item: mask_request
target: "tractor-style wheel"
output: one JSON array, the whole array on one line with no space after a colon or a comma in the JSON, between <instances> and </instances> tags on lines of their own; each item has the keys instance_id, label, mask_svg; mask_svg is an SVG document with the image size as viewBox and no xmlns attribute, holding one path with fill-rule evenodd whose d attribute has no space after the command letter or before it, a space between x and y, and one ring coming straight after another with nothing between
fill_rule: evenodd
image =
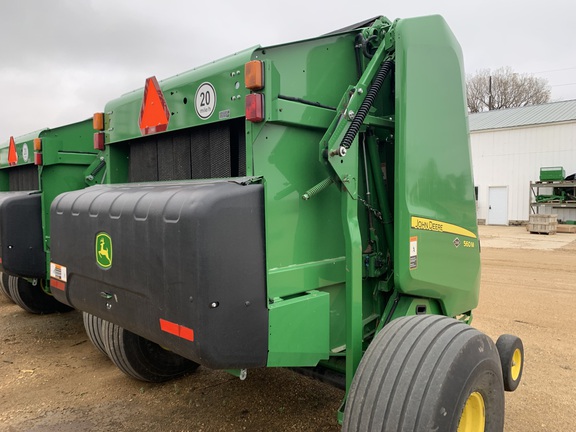
<instances>
[{"instance_id":1,"label":"tractor-style wheel","mask_svg":"<svg viewBox=\"0 0 576 432\"><path fill-rule=\"evenodd\" d=\"M83 316L83 321L86 333L89 339L94 346L103 354L107 356L105 345L102 336L102 328L103 320L95 315L90 314L86 312L82 312Z\"/></svg>"},{"instance_id":2,"label":"tractor-style wheel","mask_svg":"<svg viewBox=\"0 0 576 432\"><path fill-rule=\"evenodd\" d=\"M383 328L369 346L353 379L346 404L343 427L343 431L422 431L426 430L472 432L502 431L504 422L504 393L500 360L494 342L481 332L459 321L443 316L426 315L399 318Z\"/></svg>"},{"instance_id":3,"label":"tractor-style wheel","mask_svg":"<svg viewBox=\"0 0 576 432\"><path fill-rule=\"evenodd\" d=\"M10 296L15 303L28 312L36 314L47 314L59 312L67 312L74 309L58 301L51 295L47 294L39 284L43 282L39 279L37 284L33 284L27 280L19 277L9 276L8 281L8 288Z\"/></svg>"},{"instance_id":4,"label":"tractor-style wheel","mask_svg":"<svg viewBox=\"0 0 576 432\"><path fill-rule=\"evenodd\" d=\"M1 293L8 299L13 302L14 302L11 296L8 287L8 283L9 277L6 273L0 272L0 293Z\"/></svg>"},{"instance_id":5,"label":"tractor-style wheel","mask_svg":"<svg viewBox=\"0 0 576 432\"><path fill-rule=\"evenodd\" d=\"M147 382L163 382L180 376L197 369L199 365L192 361L163 348L159 345L110 322L103 320L102 335L108 356L118 368L128 376Z\"/></svg>"},{"instance_id":6,"label":"tractor-style wheel","mask_svg":"<svg viewBox=\"0 0 576 432\"><path fill-rule=\"evenodd\" d=\"M496 344L501 361L503 376L504 387L506 391L515 391L519 384L522 376L524 362L524 350L522 340L515 335L504 334L499 337Z\"/></svg>"}]
</instances>

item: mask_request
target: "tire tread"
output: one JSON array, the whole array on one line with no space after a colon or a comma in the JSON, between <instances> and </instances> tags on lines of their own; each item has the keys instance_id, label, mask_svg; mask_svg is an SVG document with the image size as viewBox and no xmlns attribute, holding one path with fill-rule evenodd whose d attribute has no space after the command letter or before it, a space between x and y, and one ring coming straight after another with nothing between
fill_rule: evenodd
<instances>
[{"instance_id":1,"label":"tire tread","mask_svg":"<svg viewBox=\"0 0 576 432\"><path fill-rule=\"evenodd\" d=\"M451 363L463 347L477 339L484 343L493 344L488 338L477 330L454 319L436 315L428 315L419 317L403 317L393 321L382 329L373 340L359 366L350 389L345 409L343 431L400 431L405 432L427 430L431 412L430 408L437 399L439 380L446 377L446 365ZM498 367L495 350L486 355L493 367ZM449 422L458 421L460 413L447 413Z\"/></svg>"}]
</instances>

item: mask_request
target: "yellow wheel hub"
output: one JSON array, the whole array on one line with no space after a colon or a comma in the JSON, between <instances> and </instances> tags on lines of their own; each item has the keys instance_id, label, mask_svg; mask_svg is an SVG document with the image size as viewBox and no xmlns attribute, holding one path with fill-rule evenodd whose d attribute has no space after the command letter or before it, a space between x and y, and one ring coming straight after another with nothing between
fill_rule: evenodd
<instances>
[{"instance_id":1,"label":"yellow wheel hub","mask_svg":"<svg viewBox=\"0 0 576 432\"><path fill-rule=\"evenodd\" d=\"M520 350L521 349L516 349L513 354L512 358L511 369L511 378L515 381L517 380L520 374L522 366L522 354Z\"/></svg>"},{"instance_id":2,"label":"yellow wheel hub","mask_svg":"<svg viewBox=\"0 0 576 432\"><path fill-rule=\"evenodd\" d=\"M458 432L485 432L485 403L482 395L478 392L472 392L467 400L462 413L458 427Z\"/></svg>"}]
</instances>

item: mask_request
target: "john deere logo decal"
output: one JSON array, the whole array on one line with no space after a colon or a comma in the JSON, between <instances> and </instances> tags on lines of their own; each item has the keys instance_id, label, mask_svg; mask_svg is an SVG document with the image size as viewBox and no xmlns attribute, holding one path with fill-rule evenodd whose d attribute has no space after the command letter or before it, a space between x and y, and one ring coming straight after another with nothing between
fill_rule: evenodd
<instances>
[{"instance_id":1,"label":"john deere logo decal","mask_svg":"<svg viewBox=\"0 0 576 432\"><path fill-rule=\"evenodd\" d=\"M112 263L112 242L111 237L106 233L102 232L96 235L96 246L95 244L96 252L96 260L98 265L103 268L107 268L111 267Z\"/></svg>"}]
</instances>

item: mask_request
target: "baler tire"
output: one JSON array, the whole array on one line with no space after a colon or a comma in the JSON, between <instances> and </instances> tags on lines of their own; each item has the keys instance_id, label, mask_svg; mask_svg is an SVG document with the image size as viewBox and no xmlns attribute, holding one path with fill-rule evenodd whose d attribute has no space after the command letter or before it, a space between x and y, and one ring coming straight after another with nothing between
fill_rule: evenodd
<instances>
[{"instance_id":1,"label":"baler tire","mask_svg":"<svg viewBox=\"0 0 576 432\"><path fill-rule=\"evenodd\" d=\"M83 317L83 321L86 333L90 341L94 346L99 351L106 356L108 356L102 335L102 327L103 321L101 318L83 311L82 313Z\"/></svg>"},{"instance_id":2,"label":"baler tire","mask_svg":"<svg viewBox=\"0 0 576 432\"><path fill-rule=\"evenodd\" d=\"M494 342L484 334L466 324L448 317L429 315L400 317L384 327L372 341L360 363L351 385L346 404L343 423L343 431L396 431L400 432L429 430L466 432L473 431L502 431L504 422L504 393L500 360Z\"/></svg>"},{"instance_id":3,"label":"baler tire","mask_svg":"<svg viewBox=\"0 0 576 432\"><path fill-rule=\"evenodd\" d=\"M6 274L2 272L0 272L0 292L8 299L12 302L14 303L14 301L11 296L8 287L8 283L9 275Z\"/></svg>"},{"instance_id":4,"label":"baler tire","mask_svg":"<svg viewBox=\"0 0 576 432\"><path fill-rule=\"evenodd\" d=\"M522 340L514 335L504 334L499 337L496 343L500 358L503 374L504 390L511 392L516 390L521 380L524 364L524 350Z\"/></svg>"},{"instance_id":5,"label":"baler tire","mask_svg":"<svg viewBox=\"0 0 576 432\"><path fill-rule=\"evenodd\" d=\"M23 278L13 276L9 276L8 281L8 287L10 296L15 303L27 312L35 314L41 314L62 313L71 311L73 308L58 301L52 295L48 294L39 286L35 286L27 280Z\"/></svg>"},{"instance_id":6,"label":"baler tire","mask_svg":"<svg viewBox=\"0 0 576 432\"><path fill-rule=\"evenodd\" d=\"M163 348L159 345L147 339L133 333L109 321L103 320L102 335L107 353L111 360L122 372L131 377L146 382L163 382L183 375L197 369L199 365L192 361Z\"/></svg>"}]
</instances>

